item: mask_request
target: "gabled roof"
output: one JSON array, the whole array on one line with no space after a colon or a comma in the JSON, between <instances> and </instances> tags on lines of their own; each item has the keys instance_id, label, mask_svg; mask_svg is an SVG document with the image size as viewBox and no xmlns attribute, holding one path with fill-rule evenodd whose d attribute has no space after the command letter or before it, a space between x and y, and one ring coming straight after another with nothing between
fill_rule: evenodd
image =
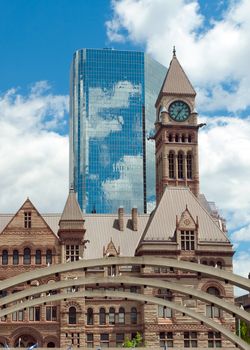
<instances>
[{"instance_id":1,"label":"gabled roof","mask_svg":"<svg viewBox=\"0 0 250 350\"><path fill-rule=\"evenodd\" d=\"M25 210L30 211L34 211L36 216L36 220L33 221L32 225L32 229L41 228L47 228L58 238L56 233L51 228L49 224L45 219L39 212L32 203L28 197L19 209L14 215L12 214L1 214L0 217L0 233L7 229L13 229L17 228L24 227L23 224L23 215L20 213Z\"/></svg>"},{"instance_id":2,"label":"gabled roof","mask_svg":"<svg viewBox=\"0 0 250 350\"><path fill-rule=\"evenodd\" d=\"M199 217L199 241L212 242L230 243L226 235L218 226L213 219L201 204L199 201L187 187L166 187L166 188L162 197L150 220L150 224L148 224L140 241L139 246L146 241L172 241L176 227L176 214L180 220L182 214L186 207L188 207L188 209L193 218Z\"/></svg>"},{"instance_id":3,"label":"gabled roof","mask_svg":"<svg viewBox=\"0 0 250 350\"><path fill-rule=\"evenodd\" d=\"M167 73L165 79L163 83L157 99L156 105L162 95L186 95L195 97L196 93L186 74L183 69L178 60L175 54L174 54L172 59Z\"/></svg>"},{"instance_id":4,"label":"gabled roof","mask_svg":"<svg viewBox=\"0 0 250 350\"><path fill-rule=\"evenodd\" d=\"M70 191L63 211L62 215L60 219L59 224L60 229L64 229L71 230L69 229L78 230L84 230L84 219L83 214L76 198L76 195L73 189L70 189Z\"/></svg>"}]
</instances>

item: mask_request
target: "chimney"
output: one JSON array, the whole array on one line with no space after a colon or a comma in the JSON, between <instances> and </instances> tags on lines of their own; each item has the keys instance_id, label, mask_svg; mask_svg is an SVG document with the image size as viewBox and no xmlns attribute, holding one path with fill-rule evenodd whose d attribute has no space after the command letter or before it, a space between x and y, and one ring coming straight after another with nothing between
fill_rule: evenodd
<instances>
[{"instance_id":1,"label":"chimney","mask_svg":"<svg viewBox=\"0 0 250 350\"><path fill-rule=\"evenodd\" d=\"M132 216L132 225L133 231L137 231L138 229L138 212L136 207L132 208L131 214Z\"/></svg>"},{"instance_id":2,"label":"chimney","mask_svg":"<svg viewBox=\"0 0 250 350\"><path fill-rule=\"evenodd\" d=\"M123 207L120 207L118 210L118 217L119 229L120 231L124 231L124 211Z\"/></svg>"}]
</instances>

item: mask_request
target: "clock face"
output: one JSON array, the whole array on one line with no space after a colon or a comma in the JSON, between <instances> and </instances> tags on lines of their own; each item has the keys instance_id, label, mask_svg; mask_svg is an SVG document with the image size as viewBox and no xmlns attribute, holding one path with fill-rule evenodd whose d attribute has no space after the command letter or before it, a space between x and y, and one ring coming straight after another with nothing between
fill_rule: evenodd
<instances>
[{"instance_id":1,"label":"clock face","mask_svg":"<svg viewBox=\"0 0 250 350\"><path fill-rule=\"evenodd\" d=\"M189 117L190 113L190 109L188 105L185 102L181 101L174 101L169 107L169 114L170 116L173 120L181 122L186 120Z\"/></svg>"}]
</instances>

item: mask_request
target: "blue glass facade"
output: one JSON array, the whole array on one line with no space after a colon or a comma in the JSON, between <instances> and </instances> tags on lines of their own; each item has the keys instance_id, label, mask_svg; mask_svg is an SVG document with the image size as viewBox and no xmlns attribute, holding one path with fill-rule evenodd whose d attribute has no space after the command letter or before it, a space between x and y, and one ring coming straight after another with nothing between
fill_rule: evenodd
<instances>
[{"instance_id":1,"label":"blue glass facade","mask_svg":"<svg viewBox=\"0 0 250 350\"><path fill-rule=\"evenodd\" d=\"M142 52L126 51L121 51L109 49L80 49L74 55L71 70L70 125L70 181L76 191L80 206L84 212L111 213L116 212L118 207L123 206L126 211L130 211L132 207L137 207L139 212L146 212L147 200L154 200L154 164L146 160L150 155L152 146L148 144L147 135L154 125L155 117L154 104L166 73L166 68L155 61Z\"/></svg>"}]
</instances>

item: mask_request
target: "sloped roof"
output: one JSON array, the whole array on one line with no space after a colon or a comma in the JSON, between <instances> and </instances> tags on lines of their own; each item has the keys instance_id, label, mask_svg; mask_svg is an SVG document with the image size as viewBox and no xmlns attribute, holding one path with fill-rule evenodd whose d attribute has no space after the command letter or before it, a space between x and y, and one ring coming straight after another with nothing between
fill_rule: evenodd
<instances>
[{"instance_id":1,"label":"sloped roof","mask_svg":"<svg viewBox=\"0 0 250 350\"><path fill-rule=\"evenodd\" d=\"M64 209L60 220L59 223L60 230L67 230L80 231L84 232L85 228L84 227L84 219L83 214L76 198L76 195L73 189L70 189L70 190Z\"/></svg>"},{"instance_id":2,"label":"sloped roof","mask_svg":"<svg viewBox=\"0 0 250 350\"><path fill-rule=\"evenodd\" d=\"M135 252L141 237L145 229L149 217L150 216L146 214L138 215L138 230L133 232L132 228L131 219L131 215L127 214L124 215L124 230L122 231L119 230L117 225L118 219L117 215L97 214L85 214L85 226L86 230L85 239L89 239L90 243L87 243L85 252L84 253L84 258L89 259L103 257L103 246L107 246L111 238L116 248L117 247L120 246L120 256L134 256Z\"/></svg>"},{"instance_id":3,"label":"sloped roof","mask_svg":"<svg viewBox=\"0 0 250 350\"><path fill-rule=\"evenodd\" d=\"M141 239L140 243L143 241L172 241L176 227L176 214L180 220L181 215L185 209L187 207L193 218L199 217L199 241L214 242L229 242L229 241L226 235L218 226L213 219L199 201L187 187L166 187L163 195L150 221L151 221L144 233Z\"/></svg>"},{"instance_id":4,"label":"sloped roof","mask_svg":"<svg viewBox=\"0 0 250 350\"><path fill-rule=\"evenodd\" d=\"M175 54L174 54L164 81L161 88L157 101L159 100L160 96L165 95L183 95L194 96L197 94L196 93L186 74L183 69L178 60Z\"/></svg>"},{"instance_id":5,"label":"sloped roof","mask_svg":"<svg viewBox=\"0 0 250 350\"><path fill-rule=\"evenodd\" d=\"M120 231L117 224L118 220L117 214L85 214L85 221L84 226L86 230L85 239L91 241L86 244L86 249L83 256L87 259L99 258L103 257L103 246L107 246L111 239L116 247L120 246L120 256L134 256L137 246L144 231L149 218L149 214L138 215L138 231L132 231L131 219L131 215L127 214L124 215L124 230ZM59 228L60 214L43 214L44 219L55 233L56 235Z\"/></svg>"},{"instance_id":6,"label":"sloped roof","mask_svg":"<svg viewBox=\"0 0 250 350\"><path fill-rule=\"evenodd\" d=\"M69 193L65 206L61 217L61 221L74 221L72 220L80 221L84 220L82 211L81 211L80 207L76 198L76 194L75 194L74 190L70 189Z\"/></svg>"}]
</instances>

